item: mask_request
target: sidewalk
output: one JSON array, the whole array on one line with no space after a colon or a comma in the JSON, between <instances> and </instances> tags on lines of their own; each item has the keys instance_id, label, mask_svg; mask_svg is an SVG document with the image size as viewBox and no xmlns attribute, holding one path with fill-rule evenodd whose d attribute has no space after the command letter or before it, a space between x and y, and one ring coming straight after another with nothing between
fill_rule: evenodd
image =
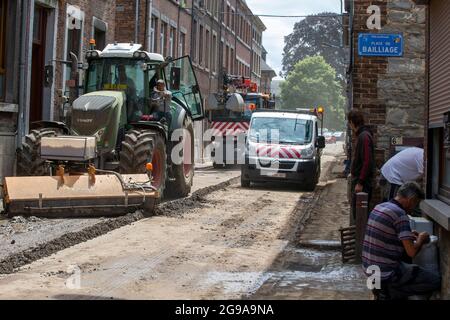
<instances>
[{"instance_id":1,"label":"sidewalk","mask_svg":"<svg viewBox=\"0 0 450 320\"><path fill-rule=\"evenodd\" d=\"M316 202L312 206L309 219L304 223L305 227L300 229L296 238L290 242L283 254L279 257L272 267L272 277L260 289L254 297L258 299L332 300L372 300L372 295L366 286L366 278L360 265L342 264L341 257L339 228L348 226L349 220L349 205L347 199L347 183L345 179L337 178L340 173L339 169L331 168L330 175L326 180L321 182L319 189L320 195Z\"/></svg>"}]
</instances>

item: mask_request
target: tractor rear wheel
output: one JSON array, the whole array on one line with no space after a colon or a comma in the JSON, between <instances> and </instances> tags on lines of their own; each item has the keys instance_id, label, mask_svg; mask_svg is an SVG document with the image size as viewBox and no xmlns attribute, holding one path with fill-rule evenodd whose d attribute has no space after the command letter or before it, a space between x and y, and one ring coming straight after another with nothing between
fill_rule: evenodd
<instances>
[{"instance_id":1,"label":"tractor rear wheel","mask_svg":"<svg viewBox=\"0 0 450 320\"><path fill-rule=\"evenodd\" d=\"M17 159L17 174L20 176L41 176L50 175L49 165L47 167L45 160L41 158L40 152L40 148L41 142L42 137L54 137L61 133L60 129L52 128L41 128L33 130L27 135L26 135L22 144L22 149L18 150Z\"/></svg>"},{"instance_id":2,"label":"tractor rear wheel","mask_svg":"<svg viewBox=\"0 0 450 320\"><path fill-rule=\"evenodd\" d=\"M193 183L194 171L194 130L192 120L186 116L183 126L184 131L180 143L184 144L179 156L183 159L181 164L172 163L172 174L175 181L170 181L167 190L169 195L174 198L179 198L186 197L191 192L191 188Z\"/></svg>"},{"instance_id":3,"label":"tractor rear wheel","mask_svg":"<svg viewBox=\"0 0 450 320\"><path fill-rule=\"evenodd\" d=\"M163 197L165 189L167 172L166 147L165 139L163 137L158 131L145 129L146 130L132 130L127 133L123 142L122 143L122 149L120 153L120 172L123 174L134 174L147 173L146 164L151 162L153 166L152 177L153 177L152 184L160 194L161 198Z\"/></svg>"}]
</instances>

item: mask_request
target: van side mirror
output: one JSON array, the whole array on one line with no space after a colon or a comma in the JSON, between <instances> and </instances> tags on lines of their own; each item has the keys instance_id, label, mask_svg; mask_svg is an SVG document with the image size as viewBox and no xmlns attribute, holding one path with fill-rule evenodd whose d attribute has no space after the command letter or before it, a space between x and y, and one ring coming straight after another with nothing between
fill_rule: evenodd
<instances>
[{"instance_id":1,"label":"van side mirror","mask_svg":"<svg viewBox=\"0 0 450 320\"><path fill-rule=\"evenodd\" d=\"M316 143L316 147L321 148L319 149L324 149L326 147L326 143L325 138L324 136L318 136Z\"/></svg>"},{"instance_id":2,"label":"van side mirror","mask_svg":"<svg viewBox=\"0 0 450 320\"><path fill-rule=\"evenodd\" d=\"M180 90L181 78L181 68L177 67L173 67L171 68L170 79L170 86L171 90Z\"/></svg>"}]
</instances>

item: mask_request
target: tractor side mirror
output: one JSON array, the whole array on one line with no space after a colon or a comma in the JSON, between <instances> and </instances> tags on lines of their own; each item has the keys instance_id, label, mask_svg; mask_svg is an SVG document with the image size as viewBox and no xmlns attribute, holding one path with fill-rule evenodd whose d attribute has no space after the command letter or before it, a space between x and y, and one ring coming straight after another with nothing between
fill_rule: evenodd
<instances>
[{"instance_id":1,"label":"tractor side mirror","mask_svg":"<svg viewBox=\"0 0 450 320\"><path fill-rule=\"evenodd\" d=\"M198 85L194 85L192 88L192 92L193 94L197 94L201 91L200 90Z\"/></svg>"},{"instance_id":2,"label":"tractor side mirror","mask_svg":"<svg viewBox=\"0 0 450 320\"><path fill-rule=\"evenodd\" d=\"M318 136L316 143L316 146L321 149L324 149L326 147L326 143L325 138L324 136Z\"/></svg>"},{"instance_id":3,"label":"tractor side mirror","mask_svg":"<svg viewBox=\"0 0 450 320\"><path fill-rule=\"evenodd\" d=\"M173 67L171 68L170 77L170 86L171 90L180 90L181 78L181 68L177 67Z\"/></svg>"}]
</instances>

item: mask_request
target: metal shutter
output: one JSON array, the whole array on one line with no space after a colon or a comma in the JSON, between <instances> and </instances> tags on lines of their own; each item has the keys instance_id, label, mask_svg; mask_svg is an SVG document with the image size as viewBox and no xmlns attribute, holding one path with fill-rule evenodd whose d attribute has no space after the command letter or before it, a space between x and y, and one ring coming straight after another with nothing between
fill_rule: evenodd
<instances>
[{"instance_id":1,"label":"metal shutter","mask_svg":"<svg viewBox=\"0 0 450 320\"><path fill-rule=\"evenodd\" d=\"M430 74L429 115L429 122L430 126L443 126L443 113L450 111L450 1L432 0L430 7Z\"/></svg>"}]
</instances>

